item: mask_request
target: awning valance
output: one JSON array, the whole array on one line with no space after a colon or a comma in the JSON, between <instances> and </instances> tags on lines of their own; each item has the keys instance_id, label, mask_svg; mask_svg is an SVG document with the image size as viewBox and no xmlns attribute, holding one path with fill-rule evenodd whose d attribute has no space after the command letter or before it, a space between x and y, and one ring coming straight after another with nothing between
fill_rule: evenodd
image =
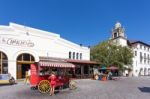
<instances>
[{"instance_id":1,"label":"awning valance","mask_svg":"<svg viewBox=\"0 0 150 99\"><path fill-rule=\"evenodd\" d=\"M75 68L75 65L71 63L63 62L46 62L42 61L38 63L41 65L39 66L48 67L55 67L68 68Z\"/></svg>"},{"instance_id":2,"label":"awning valance","mask_svg":"<svg viewBox=\"0 0 150 99\"><path fill-rule=\"evenodd\" d=\"M84 60L77 60L69 59L64 60L70 63L81 64L85 64L98 65L100 63L94 62L96 61Z\"/></svg>"}]
</instances>

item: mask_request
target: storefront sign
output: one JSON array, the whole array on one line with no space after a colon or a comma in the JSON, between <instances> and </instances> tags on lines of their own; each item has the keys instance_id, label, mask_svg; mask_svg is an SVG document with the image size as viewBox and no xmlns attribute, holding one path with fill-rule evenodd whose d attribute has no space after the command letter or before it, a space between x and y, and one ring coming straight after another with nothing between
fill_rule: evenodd
<instances>
[{"instance_id":1,"label":"storefront sign","mask_svg":"<svg viewBox=\"0 0 150 99\"><path fill-rule=\"evenodd\" d=\"M0 42L1 44L5 44L15 46L28 47L34 47L34 43L30 40L21 40L13 38L1 38L0 36Z\"/></svg>"}]
</instances>

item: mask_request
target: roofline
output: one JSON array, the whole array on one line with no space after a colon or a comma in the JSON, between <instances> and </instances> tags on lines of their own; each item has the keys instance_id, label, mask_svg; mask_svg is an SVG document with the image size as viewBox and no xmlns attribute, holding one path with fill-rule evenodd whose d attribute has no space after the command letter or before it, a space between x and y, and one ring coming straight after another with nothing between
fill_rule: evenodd
<instances>
[{"instance_id":1,"label":"roofline","mask_svg":"<svg viewBox=\"0 0 150 99\"><path fill-rule=\"evenodd\" d=\"M76 43L72 41L70 41L65 38L61 37L61 35L53 32L46 31L41 29L35 28L29 26L23 25L17 23L11 22L9 22L9 25L0 25L0 29L6 29L12 31L13 31L17 30L22 31L26 33L27 32L32 33L32 35L40 35L41 37L41 35L45 37L54 37L58 40L56 41L60 41L67 44L68 45L75 46L77 48L81 48L83 50L89 50L88 46L81 46L81 45Z\"/></svg>"},{"instance_id":2,"label":"roofline","mask_svg":"<svg viewBox=\"0 0 150 99\"><path fill-rule=\"evenodd\" d=\"M150 47L150 45L141 41L133 41L135 42L131 42L130 41L131 45L138 43L140 43L149 47Z\"/></svg>"}]
</instances>

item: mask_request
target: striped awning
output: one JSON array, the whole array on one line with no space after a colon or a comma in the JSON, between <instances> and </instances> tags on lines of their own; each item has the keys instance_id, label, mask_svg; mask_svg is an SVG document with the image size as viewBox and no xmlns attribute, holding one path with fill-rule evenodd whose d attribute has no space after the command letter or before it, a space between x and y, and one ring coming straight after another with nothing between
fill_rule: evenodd
<instances>
[{"instance_id":1,"label":"striped awning","mask_svg":"<svg viewBox=\"0 0 150 99\"><path fill-rule=\"evenodd\" d=\"M75 68L75 65L71 63L63 62L46 62L42 61L38 63L41 65L39 66L48 67L55 67L68 68Z\"/></svg>"}]
</instances>

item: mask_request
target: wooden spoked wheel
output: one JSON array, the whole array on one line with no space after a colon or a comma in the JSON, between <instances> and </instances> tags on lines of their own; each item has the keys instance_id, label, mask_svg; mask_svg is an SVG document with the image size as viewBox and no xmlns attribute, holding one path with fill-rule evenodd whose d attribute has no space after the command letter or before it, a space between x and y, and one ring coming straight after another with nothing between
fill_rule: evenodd
<instances>
[{"instance_id":1,"label":"wooden spoked wheel","mask_svg":"<svg viewBox=\"0 0 150 99\"><path fill-rule=\"evenodd\" d=\"M72 91L73 90L77 88L77 84L76 81L71 80L69 83L69 87Z\"/></svg>"},{"instance_id":2,"label":"wooden spoked wheel","mask_svg":"<svg viewBox=\"0 0 150 99\"><path fill-rule=\"evenodd\" d=\"M50 90L50 82L47 80L43 80L39 82L41 83L38 84L38 90L42 93L48 93Z\"/></svg>"}]
</instances>

